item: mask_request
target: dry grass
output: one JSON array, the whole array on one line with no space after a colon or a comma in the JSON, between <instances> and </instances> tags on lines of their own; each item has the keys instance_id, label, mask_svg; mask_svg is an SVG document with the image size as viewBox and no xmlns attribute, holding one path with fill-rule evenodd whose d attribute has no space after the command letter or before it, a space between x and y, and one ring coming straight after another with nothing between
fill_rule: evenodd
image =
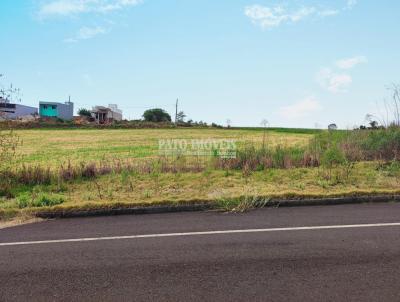
<instances>
[{"instance_id":1,"label":"dry grass","mask_svg":"<svg viewBox=\"0 0 400 302\"><path fill-rule=\"evenodd\" d=\"M350 167L343 165L331 168L327 172L325 168L291 164L283 169L276 169L276 165L265 166L261 171L256 167L246 169L246 165L237 169L223 166L223 170L219 170L212 166L204 166L200 169L174 169L180 166L174 163L173 168L158 166L154 169L144 164L157 155L158 139L176 138L183 139L229 138L238 140L242 146L262 146L263 131L204 129L145 129L135 130L128 130L24 130L16 131L23 141L17 165L24 165L29 168L20 170L20 187L12 188L14 198L0 199L0 219L37 211L126 207L135 205L176 204L200 202L219 202L223 205L231 205L233 201L242 201L236 209L240 211L249 206L267 203L270 198L288 198L329 197L368 194L400 193L400 166L396 164L383 166L378 162L358 162ZM268 131L267 138L269 148L279 145L291 147L306 146L312 135ZM111 159L118 164L113 169L106 165L96 166L96 163L104 163L106 159ZM37 173L36 165L43 167L44 174ZM145 169L130 164L131 159L136 164L144 165ZM127 163L122 168L118 168L120 162ZM36 178L40 180L32 183L28 182ZM51 173L45 167L51 167ZM309 168L294 168L304 166Z\"/></svg>"},{"instance_id":2,"label":"dry grass","mask_svg":"<svg viewBox=\"0 0 400 302\"><path fill-rule=\"evenodd\" d=\"M246 195L275 196L319 196L347 194L354 192L393 191L399 190L400 179L395 176L390 176L386 172L377 170L374 163L360 163L348 179L343 179L339 182L325 179L321 169L317 168L306 168L286 170L275 169L253 173L247 176L237 171L227 173L222 171L208 171L201 173L142 175L135 174L109 175L101 178L97 182L101 190L101 194L97 191L96 186L93 182L84 182L74 185L68 192L68 202L64 205L86 202L102 203L123 202L137 203L146 202L160 202L164 200L176 202L184 200L217 200L227 198L236 198L242 196L247 192L253 192Z\"/></svg>"},{"instance_id":3,"label":"dry grass","mask_svg":"<svg viewBox=\"0 0 400 302\"><path fill-rule=\"evenodd\" d=\"M32 217L31 215L20 215L18 216L13 218L9 220L0 220L0 230L3 229L20 225L27 224L35 223L43 221L44 220L36 217Z\"/></svg>"},{"instance_id":4,"label":"dry grass","mask_svg":"<svg viewBox=\"0 0 400 302\"><path fill-rule=\"evenodd\" d=\"M20 198L13 199L1 204L0 209L22 212L57 210L109 208L144 205L165 204L183 204L199 202L219 202L225 205L233 204L230 201L243 201L247 203L267 203L270 198L310 198L373 194L400 194L400 180L399 175L395 175L379 168L376 163L359 163L348 178L326 180L324 170L320 168L274 169L252 173L246 176L240 171L218 171L212 170L199 173L156 173L148 174L126 173L105 175L95 180L86 180L70 183L62 189L56 186L36 187L32 193L33 195L40 191L51 199L53 195L65 201L50 208L46 207L18 209ZM336 172L341 173L340 168Z\"/></svg>"},{"instance_id":5,"label":"dry grass","mask_svg":"<svg viewBox=\"0 0 400 302\"><path fill-rule=\"evenodd\" d=\"M152 157L158 153L158 139L205 139L209 138L224 139L237 139L240 145L249 142L261 144L264 135L261 131L243 130L205 129L134 129L102 130L90 129L58 130L36 129L34 130L19 130L15 131L20 137L23 143L18 150L19 154L18 163L33 164L43 164L51 166L57 166L68 161L75 163L91 161L98 161L109 158L118 159L136 159ZM280 133L271 131L266 135L270 146L281 144L290 146L306 144L312 135L306 134Z\"/></svg>"}]
</instances>

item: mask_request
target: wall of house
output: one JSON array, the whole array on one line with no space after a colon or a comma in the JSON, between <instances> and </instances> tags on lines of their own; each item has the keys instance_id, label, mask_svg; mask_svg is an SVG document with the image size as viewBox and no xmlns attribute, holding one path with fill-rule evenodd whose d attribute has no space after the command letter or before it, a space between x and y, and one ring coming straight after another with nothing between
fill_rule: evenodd
<instances>
[{"instance_id":1,"label":"wall of house","mask_svg":"<svg viewBox=\"0 0 400 302\"><path fill-rule=\"evenodd\" d=\"M109 105L109 107L108 108L103 106L97 106L93 107L92 112L92 116L98 120L98 118L96 118L96 114L105 114L104 118L102 116L102 120L104 119L104 122L117 121L122 121L123 116L122 115L122 111L117 108L117 105Z\"/></svg>"},{"instance_id":2,"label":"wall of house","mask_svg":"<svg viewBox=\"0 0 400 302\"><path fill-rule=\"evenodd\" d=\"M38 114L38 110L37 108L28 106L22 105L17 104L16 107L16 117L21 117L31 115L36 115Z\"/></svg>"},{"instance_id":3,"label":"wall of house","mask_svg":"<svg viewBox=\"0 0 400 302\"><path fill-rule=\"evenodd\" d=\"M11 105L15 105L13 106L7 106L10 107L15 107L13 108L0 108L0 112L4 113L2 115L7 119L17 119L26 116L33 115L37 115L38 111L38 109L34 107L27 106L18 104L8 104Z\"/></svg>"},{"instance_id":4,"label":"wall of house","mask_svg":"<svg viewBox=\"0 0 400 302\"><path fill-rule=\"evenodd\" d=\"M74 109L73 103L68 103L64 104L60 104L58 108L58 117L64 120L72 120L73 118L73 107Z\"/></svg>"},{"instance_id":5,"label":"wall of house","mask_svg":"<svg viewBox=\"0 0 400 302\"><path fill-rule=\"evenodd\" d=\"M40 116L45 117L58 117L58 113L57 106L59 105L55 104L40 104L40 109L39 107L40 115Z\"/></svg>"},{"instance_id":6,"label":"wall of house","mask_svg":"<svg viewBox=\"0 0 400 302\"><path fill-rule=\"evenodd\" d=\"M118 112L110 111L108 113L108 117L109 119L113 119L115 121L122 121L122 114Z\"/></svg>"},{"instance_id":7,"label":"wall of house","mask_svg":"<svg viewBox=\"0 0 400 302\"><path fill-rule=\"evenodd\" d=\"M60 103L41 103L40 106L40 116L45 117L56 117L65 120L72 120L73 118L73 107L74 109L73 103L68 103L64 104Z\"/></svg>"}]
</instances>

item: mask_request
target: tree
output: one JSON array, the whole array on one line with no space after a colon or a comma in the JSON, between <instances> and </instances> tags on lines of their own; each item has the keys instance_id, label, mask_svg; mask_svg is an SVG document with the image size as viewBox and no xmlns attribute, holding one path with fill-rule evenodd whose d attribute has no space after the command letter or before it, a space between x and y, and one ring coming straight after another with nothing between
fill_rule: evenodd
<instances>
[{"instance_id":1,"label":"tree","mask_svg":"<svg viewBox=\"0 0 400 302\"><path fill-rule=\"evenodd\" d=\"M0 103L4 103L21 101L20 94L20 89L13 86L13 84L10 85L9 88L5 88L2 82L0 82ZM5 116L6 116L6 112L0 111L0 117ZM0 74L0 78L2 78L5 76L2 74Z\"/></svg>"},{"instance_id":2,"label":"tree","mask_svg":"<svg viewBox=\"0 0 400 302\"><path fill-rule=\"evenodd\" d=\"M177 115L177 122L180 123L184 123L185 118L187 117L183 111L180 111Z\"/></svg>"},{"instance_id":3,"label":"tree","mask_svg":"<svg viewBox=\"0 0 400 302\"><path fill-rule=\"evenodd\" d=\"M372 121L369 123L372 129L377 129L379 125L377 121Z\"/></svg>"},{"instance_id":4,"label":"tree","mask_svg":"<svg viewBox=\"0 0 400 302\"><path fill-rule=\"evenodd\" d=\"M91 117L91 113L90 110L84 108L80 108L78 111L78 115L82 117Z\"/></svg>"},{"instance_id":5,"label":"tree","mask_svg":"<svg viewBox=\"0 0 400 302\"><path fill-rule=\"evenodd\" d=\"M150 109L145 111L143 115L144 120L148 122L171 122L171 117L166 111L162 109L157 108L155 109Z\"/></svg>"},{"instance_id":6,"label":"tree","mask_svg":"<svg viewBox=\"0 0 400 302\"><path fill-rule=\"evenodd\" d=\"M9 88L5 88L3 84L0 81L0 98L3 100L11 102L21 102L21 91L20 89L13 86L13 84L10 84ZM0 78L4 77L4 75L2 74L0 74Z\"/></svg>"},{"instance_id":7,"label":"tree","mask_svg":"<svg viewBox=\"0 0 400 302\"><path fill-rule=\"evenodd\" d=\"M330 131L334 130L337 130L338 128L338 126L334 123L333 123L328 126L328 130L332 130Z\"/></svg>"}]
</instances>

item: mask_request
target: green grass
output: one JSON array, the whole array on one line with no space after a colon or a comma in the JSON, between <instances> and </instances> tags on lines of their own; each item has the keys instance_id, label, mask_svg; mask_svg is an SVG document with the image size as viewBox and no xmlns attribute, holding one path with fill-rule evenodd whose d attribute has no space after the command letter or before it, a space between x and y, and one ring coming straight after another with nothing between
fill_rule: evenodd
<instances>
[{"instance_id":1,"label":"green grass","mask_svg":"<svg viewBox=\"0 0 400 302\"><path fill-rule=\"evenodd\" d=\"M11 185L12 198L0 198L0 218L7 218L22 214L53 210L60 210L109 208L161 204L182 204L202 202L218 203L223 208L234 208L240 211L249 207L265 205L272 198L330 197L369 194L391 194L400 193L400 165L396 162L384 164L372 162L359 162L352 166L325 165L318 168L294 168L296 164L284 169L261 167L247 171L245 167L216 169L211 166L196 173L192 172L162 173L154 168L149 174L138 171L122 171L92 178L79 177L69 181L61 181L53 176L50 182L40 185ZM263 145L264 129L190 129L72 129L56 130L52 129L16 130L23 142L18 151L18 158L14 165L28 165L57 168L62 164L69 162L74 165L111 159L142 161L157 157L158 139L236 139L240 148ZM312 138L321 136L320 142L328 144L340 140L349 133L341 131L330 133L306 129L286 129L276 128L267 130L266 138L268 147L276 147L272 159L272 167L283 166L280 162L286 161L289 154L293 161L300 161L304 154L303 150ZM246 152L238 156L252 156L252 152ZM336 153L332 154L326 153L336 160ZM184 157L181 164L185 164Z\"/></svg>"},{"instance_id":2,"label":"green grass","mask_svg":"<svg viewBox=\"0 0 400 302\"><path fill-rule=\"evenodd\" d=\"M153 205L158 204L184 204L202 202L218 203L223 208L234 208L241 209L266 203L272 198L309 198L347 196L352 195L396 194L400 193L400 178L393 170L398 171L396 167L380 167L375 163L359 163L348 177L343 176L341 168L334 169L332 173L337 176L328 179L325 174L325 170L320 168L272 169L255 172L245 176L241 171L227 171L209 170L199 173L180 173L142 174L124 172L120 174L113 174L102 176L95 180L81 180L66 184L62 188L56 185L28 187L17 192L15 198L0 202L0 213L22 213L55 210L83 210L90 209Z\"/></svg>"},{"instance_id":3,"label":"green grass","mask_svg":"<svg viewBox=\"0 0 400 302\"><path fill-rule=\"evenodd\" d=\"M312 135L317 134L323 131L324 130L319 129L299 128L288 128L272 127L268 127L267 130L269 132L281 133L296 134L307 134ZM263 131L265 131L265 128L261 127L234 127L231 129L240 130Z\"/></svg>"},{"instance_id":4,"label":"green grass","mask_svg":"<svg viewBox=\"0 0 400 302\"><path fill-rule=\"evenodd\" d=\"M221 139L236 139L239 145L243 145L249 142L260 144L264 134L256 130L192 129L108 129L101 130L97 129L77 129L71 130L35 129L33 130L16 130L15 133L20 136L23 143L18 150L19 157L16 164L34 164L57 165L70 161L76 163L83 161L99 161L105 159L137 159L157 156L158 150L158 139L206 139L210 138ZM267 137L269 144L274 145L280 144L287 145L305 145L312 136L311 134L283 133L269 131Z\"/></svg>"},{"instance_id":5,"label":"green grass","mask_svg":"<svg viewBox=\"0 0 400 302\"><path fill-rule=\"evenodd\" d=\"M58 194L49 194L51 195L41 192L43 193L40 193L36 196L30 193L24 193L18 196L16 200L18 208L22 209L25 208L34 208L49 207L61 204L65 201L64 197Z\"/></svg>"}]
</instances>

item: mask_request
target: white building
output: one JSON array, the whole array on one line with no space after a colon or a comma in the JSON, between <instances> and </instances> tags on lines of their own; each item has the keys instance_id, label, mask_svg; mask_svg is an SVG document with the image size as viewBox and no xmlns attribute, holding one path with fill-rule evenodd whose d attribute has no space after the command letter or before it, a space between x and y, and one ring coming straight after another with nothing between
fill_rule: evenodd
<instances>
[{"instance_id":1,"label":"white building","mask_svg":"<svg viewBox=\"0 0 400 302\"><path fill-rule=\"evenodd\" d=\"M38 108L23 105L9 102L9 101L5 99L0 97L0 118L5 119L20 119L26 117L26 118L36 116L38 115Z\"/></svg>"},{"instance_id":2,"label":"white building","mask_svg":"<svg viewBox=\"0 0 400 302\"><path fill-rule=\"evenodd\" d=\"M115 104L111 104L107 107L101 106L97 106L93 107L91 112L92 116L98 123L102 124L106 123L110 123L114 121L122 121L123 117L122 112L123 111L117 108L119 107Z\"/></svg>"}]
</instances>

